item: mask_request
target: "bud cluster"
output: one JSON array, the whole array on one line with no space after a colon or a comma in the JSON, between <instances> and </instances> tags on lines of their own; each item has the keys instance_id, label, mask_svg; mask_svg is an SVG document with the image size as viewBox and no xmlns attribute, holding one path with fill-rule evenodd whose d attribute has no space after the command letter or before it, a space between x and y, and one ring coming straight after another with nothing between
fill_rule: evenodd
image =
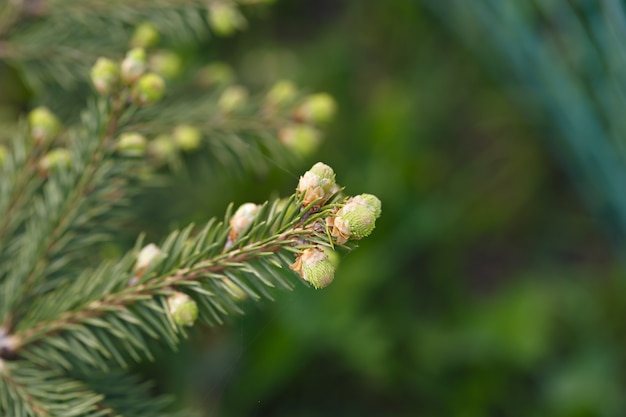
<instances>
[{"instance_id":1,"label":"bud cluster","mask_svg":"<svg viewBox=\"0 0 626 417\"><path fill-rule=\"evenodd\" d=\"M234 3L230 2L213 2L209 4L208 14L208 18L210 26L217 35L224 36L231 36L237 31L244 29L246 27L247 23L245 19Z\"/></svg>"},{"instance_id":2,"label":"bud cluster","mask_svg":"<svg viewBox=\"0 0 626 417\"><path fill-rule=\"evenodd\" d=\"M97 91L104 96L122 94L130 99L132 103L138 106L144 106L154 104L161 100L165 91L165 82L163 77L172 78L179 74L182 66L181 60L175 53L168 51L161 51L154 54L148 63L148 56L145 48L155 45L159 39L158 30L150 23L146 22L137 26L130 42L131 48L120 63L103 57L98 58L92 68L90 73L92 84Z\"/></svg>"},{"instance_id":3,"label":"bud cluster","mask_svg":"<svg viewBox=\"0 0 626 417\"><path fill-rule=\"evenodd\" d=\"M322 233L326 230L330 231L330 235L340 246L350 240L357 240L370 235L375 226L375 222L381 213L381 202L377 197L371 194L362 194L347 198L344 203L330 209L324 221L316 221L309 227L317 233ZM337 253L329 248L322 248L317 243L314 247L305 249L296 259L290 268L298 273L302 279L317 288L323 288L332 282L338 259ZM307 207L313 204L312 209L319 210L328 201L330 197L338 192L339 188L335 181L335 173L328 165L318 162L301 177L296 191L302 200L303 207ZM332 241L328 244L332 248Z\"/></svg>"},{"instance_id":4,"label":"bud cluster","mask_svg":"<svg viewBox=\"0 0 626 417\"><path fill-rule=\"evenodd\" d=\"M279 140L296 154L302 157L311 156L317 149L321 141L321 134L317 127L328 123L333 117L336 111L336 104L334 100L329 94L323 93L313 94L305 97L298 102L297 98L298 94L297 88L291 81L281 80L274 85L267 93L264 100L264 112L269 115L286 110L291 121L279 129L278 134Z\"/></svg>"}]
</instances>

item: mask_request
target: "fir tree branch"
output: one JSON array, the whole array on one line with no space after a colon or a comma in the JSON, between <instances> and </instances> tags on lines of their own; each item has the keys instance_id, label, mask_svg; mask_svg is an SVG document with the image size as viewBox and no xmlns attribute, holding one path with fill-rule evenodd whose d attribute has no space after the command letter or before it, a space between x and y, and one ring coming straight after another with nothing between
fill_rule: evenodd
<instances>
[{"instance_id":1,"label":"fir tree branch","mask_svg":"<svg viewBox=\"0 0 626 417\"><path fill-rule=\"evenodd\" d=\"M108 142L112 141L125 106L121 97L112 102L110 110L105 110L106 106L101 106L98 111L93 111L92 117L100 111L98 118L105 120L104 124L97 123L92 128L76 134L72 162L73 168L50 173L41 195L31 202L33 209L28 211L30 215L23 234L15 238L8 253L15 259L9 263L10 277L1 285L2 303L1 310L5 328L9 328L16 315L20 316L20 305L26 305L28 299L41 295L41 291L37 291L42 283L72 259L67 256L62 264L49 262L65 251L74 242L67 232L73 228L86 226L90 221L115 201L109 201L97 191L99 184L116 185L110 174L114 171L111 163L103 163ZM89 210L93 203L102 203L104 206ZM44 292L49 290L49 285L42 288ZM88 242L84 241L79 242L81 247Z\"/></svg>"},{"instance_id":2,"label":"fir tree branch","mask_svg":"<svg viewBox=\"0 0 626 417\"><path fill-rule=\"evenodd\" d=\"M257 299L262 296L271 297L262 286L292 288L284 276L294 274L287 269L293 261L293 254L318 244L329 245L328 236L319 228L320 221L332 213L336 207L333 203L316 212L300 211L296 200L292 200L283 212L276 201L270 208L266 205L248 234L236 240L228 247L230 229L226 223L209 223L197 237L189 239L191 228L169 235L162 247L167 256L152 267L137 282L133 283L132 257L125 258L117 265L104 266L99 272L79 278L69 287L58 289L75 301L72 306L64 305L61 310L54 304L59 295L53 293L42 299L34 314L29 315L16 327L15 340L19 341L13 352L35 363L48 363L53 356L61 366L72 367L74 363L87 363L97 367L106 366L107 361L113 358L122 366L127 366L127 357L138 359L141 352L150 358L148 338L162 339L175 346L178 340L179 327L174 325L163 305L163 299L178 289L189 294L200 304L200 318L211 324L220 324L224 315L241 311L232 294L232 282L244 293ZM81 300L75 300L81 295L86 296ZM74 355L74 360L66 358Z\"/></svg>"}]
</instances>

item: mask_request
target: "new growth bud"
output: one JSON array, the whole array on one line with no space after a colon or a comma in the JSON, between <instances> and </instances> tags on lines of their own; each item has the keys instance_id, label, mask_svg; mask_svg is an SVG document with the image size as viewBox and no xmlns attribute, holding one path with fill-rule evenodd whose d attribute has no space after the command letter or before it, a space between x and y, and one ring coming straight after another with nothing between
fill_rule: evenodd
<instances>
[{"instance_id":1,"label":"new growth bud","mask_svg":"<svg viewBox=\"0 0 626 417\"><path fill-rule=\"evenodd\" d=\"M325 164L318 162L308 171L301 177L298 186L296 190L301 198L303 198L303 205L307 206L316 200L320 199L318 205L323 205L333 193L335 184L335 174L332 168Z\"/></svg>"},{"instance_id":2,"label":"new growth bud","mask_svg":"<svg viewBox=\"0 0 626 417\"><path fill-rule=\"evenodd\" d=\"M282 128L279 132L279 139L286 147L290 149L296 154L302 157L306 157L314 153L317 149L321 140L319 132L314 128L308 125L302 124L293 124Z\"/></svg>"},{"instance_id":3,"label":"new growth bud","mask_svg":"<svg viewBox=\"0 0 626 417\"><path fill-rule=\"evenodd\" d=\"M244 87L238 86L233 86L226 88L220 97L218 103L218 108L224 113L230 113L234 112L238 110L245 105L248 97L248 91Z\"/></svg>"},{"instance_id":4,"label":"new growth bud","mask_svg":"<svg viewBox=\"0 0 626 417\"><path fill-rule=\"evenodd\" d=\"M168 161L172 161L176 157L178 153L176 144L170 136L164 134L158 136L152 140L148 144L148 151L149 155L155 159L159 163L164 163Z\"/></svg>"},{"instance_id":5,"label":"new growth bud","mask_svg":"<svg viewBox=\"0 0 626 417\"><path fill-rule=\"evenodd\" d=\"M197 303L186 294L180 292L176 292L168 297L167 302L169 312L175 323L181 326L192 326L198 317L198 308Z\"/></svg>"},{"instance_id":6,"label":"new growth bud","mask_svg":"<svg viewBox=\"0 0 626 417\"><path fill-rule=\"evenodd\" d=\"M234 81L234 73L229 65L219 62L215 62L204 67L198 72L197 79L198 83L202 86L207 87L217 85L219 86L228 84Z\"/></svg>"},{"instance_id":7,"label":"new growth bud","mask_svg":"<svg viewBox=\"0 0 626 417\"><path fill-rule=\"evenodd\" d=\"M298 255L295 262L289 267L298 273L302 279L314 286L317 289L323 288L327 286L333 281L334 277L335 267L323 250L318 248L310 248L304 250L302 254Z\"/></svg>"},{"instance_id":8,"label":"new growth bud","mask_svg":"<svg viewBox=\"0 0 626 417\"><path fill-rule=\"evenodd\" d=\"M157 245L151 243L142 248L137 256L137 260L133 269L135 275L140 277L150 265L152 265L163 257L163 253L162 252Z\"/></svg>"},{"instance_id":9,"label":"new growth bud","mask_svg":"<svg viewBox=\"0 0 626 417\"><path fill-rule=\"evenodd\" d=\"M336 238L338 244L342 244L351 239L360 239L369 235L374 230L376 218L375 212L370 206L357 203L349 200L337 213L335 217L328 218L327 222L332 228L331 235Z\"/></svg>"},{"instance_id":10,"label":"new growth bud","mask_svg":"<svg viewBox=\"0 0 626 417\"><path fill-rule=\"evenodd\" d=\"M107 58L99 57L93 67L90 74L93 85L98 92L102 94L110 94L119 81L120 77L120 70L118 64Z\"/></svg>"},{"instance_id":11,"label":"new growth bud","mask_svg":"<svg viewBox=\"0 0 626 417\"><path fill-rule=\"evenodd\" d=\"M160 35L156 27L150 22L143 22L136 27L133 33L132 37L130 41L130 46L134 48L148 48L157 44L160 39Z\"/></svg>"},{"instance_id":12,"label":"new growth bud","mask_svg":"<svg viewBox=\"0 0 626 417\"><path fill-rule=\"evenodd\" d=\"M238 30L244 29L246 25L246 21L235 5L224 2L212 2L209 7L209 22L216 34L223 36L229 36L233 34Z\"/></svg>"},{"instance_id":13,"label":"new growth bud","mask_svg":"<svg viewBox=\"0 0 626 417\"><path fill-rule=\"evenodd\" d=\"M132 84L143 75L146 69L146 54L143 48L138 47L129 50L121 64L121 79L127 84Z\"/></svg>"},{"instance_id":14,"label":"new growth bud","mask_svg":"<svg viewBox=\"0 0 626 417\"><path fill-rule=\"evenodd\" d=\"M310 96L299 106L295 113L296 117L300 120L304 122L318 124L323 124L329 122L333 118L336 111L336 103L331 95L324 93L319 93Z\"/></svg>"},{"instance_id":15,"label":"new growth bud","mask_svg":"<svg viewBox=\"0 0 626 417\"><path fill-rule=\"evenodd\" d=\"M66 169L71 166L72 158L71 154L69 150L64 148L57 148L50 151L39 160L38 167L42 174L47 175L51 171L61 169Z\"/></svg>"},{"instance_id":16,"label":"new growth bud","mask_svg":"<svg viewBox=\"0 0 626 417\"><path fill-rule=\"evenodd\" d=\"M188 125L178 125L174 130L172 134L173 139L175 144L181 149L188 152L193 151L199 148L201 144L202 136L201 132L195 127Z\"/></svg>"},{"instance_id":17,"label":"new growth bud","mask_svg":"<svg viewBox=\"0 0 626 417\"><path fill-rule=\"evenodd\" d=\"M121 134L117 142L116 148L120 155L131 157L140 157L144 155L146 151L147 143L147 139L142 135L138 133L134 132L128 132Z\"/></svg>"},{"instance_id":18,"label":"new growth bud","mask_svg":"<svg viewBox=\"0 0 626 417\"><path fill-rule=\"evenodd\" d=\"M149 66L150 70L162 76L167 79L172 79L176 78L181 74L183 67L183 63L181 57L173 51L165 50L161 50L152 55L149 60Z\"/></svg>"},{"instance_id":19,"label":"new growth bud","mask_svg":"<svg viewBox=\"0 0 626 417\"><path fill-rule=\"evenodd\" d=\"M61 124L58 118L46 107L39 107L34 109L29 113L28 118L31 134L36 143L42 143L50 140L57 136L61 128Z\"/></svg>"},{"instance_id":20,"label":"new growth bud","mask_svg":"<svg viewBox=\"0 0 626 417\"><path fill-rule=\"evenodd\" d=\"M283 80L278 82L270 89L266 95L265 99L266 103L270 106L279 107L290 102L296 97L297 91L295 84L290 81Z\"/></svg>"},{"instance_id":21,"label":"new growth bud","mask_svg":"<svg viewBox=\"0 0 626 417\"><path fill-rule=\"evenodd\" d=\"M362 205L368 208L374 214L376 218L379 218L381 214L381 202L379 198L374 195L370 194L363 194L350 198L347 203L353 203Z\"/></svg>"},{"instance_id":22,"label":"new growth bud","mask_svg":"<svg viewBox=\"0 0 626 417\"><path fill-rule=\"evenodd\" d=\"M261 206L253 203L243 203L236 211L229 222L231 229L229 236L230 240L233 241L237 239L242 233L246 232L254 221Z\"/></svg>"},{"instance_id":23,"label":"new growth bud","mask_svg":"<svg viewBox=\"0 0 626 417\"><path fill-rule=\"evenodd\" d=\"M153 73L149 73L142 76L139 79L133 89L133 96L137 105L149 105L160 101L164 94L165 88L165 81L158 75Z\"/></svg>"}]
</instances>

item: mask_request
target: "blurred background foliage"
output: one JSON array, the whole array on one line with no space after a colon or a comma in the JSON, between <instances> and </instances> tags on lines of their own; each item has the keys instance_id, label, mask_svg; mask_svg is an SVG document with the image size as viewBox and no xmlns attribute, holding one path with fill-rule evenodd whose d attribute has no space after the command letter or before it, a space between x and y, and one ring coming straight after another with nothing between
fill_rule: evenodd
<instances>
[{"instance_id":1,"label":"blurred background foliage","mask_svg":"<svg viewBox=\"0 0 626 417\"><path fill-rule=\"evenodd\" d=\"M207 62L218 59L232 64L246 84L261 88L278 79L289 79L313 91L327 91L336 98L339 111L316 155L287 164L269 159L266 171L234 175L216 169L209 174L191 157L188 172L178 175L168 186L149 191L136 202L141 217L118 242L125 246L141 230L156 239L175 227L221 214L229 202L261 201L273 194L289 195L304 170L319 159L332 166L352 194L369 191L382 199L383 213L372 236L342 260L334 284L320 292L301 287L290 293L280 293L275 303L249 304L245 315L220 328L196 329L192 338L174 354L165 349L157 363L140 365L141 371L159 381L159 387L212 416L506 416L612 417L626 414L625 388L626 332L621 320L626 312L626 283L618 246L612 244L608 226L585 203L565 151L561 152L549 117L541 117L541 107L526 106L533 92L517 82L500 50L486 43L470 46L454 20L417 1L282 0L250 19L250 29L234 36L178 46L187 62ZM3 116L28 108L29 89L16 87L20 70L3 66L1 76Z\"/></svg>"}]
</instances>

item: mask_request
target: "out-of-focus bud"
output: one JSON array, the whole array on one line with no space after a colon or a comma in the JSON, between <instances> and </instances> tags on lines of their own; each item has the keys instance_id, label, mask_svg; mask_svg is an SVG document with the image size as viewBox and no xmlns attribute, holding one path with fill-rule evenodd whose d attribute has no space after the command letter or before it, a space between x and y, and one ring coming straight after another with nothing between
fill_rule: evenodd
<instances>
[{"instance_id":1,"label":"out-of-focus bud","mask_svg":"<svg viewBox=\"0 0 626 417\"><path fill-rule=\"evenodd\" d=\"M319 199L318 205L323 205L332 194L332 190L335 183L335 174L332 168L325 164L318 162L300 178L298 186L296 190L301 198L303 198L303 205L307 206L314 201Z\"/></svg>"},{"instance_id":2,"label":"out-of-focus bud","mask_svg":"<svg viewBox=\"0 0 626 417\"><path fill-rule=\"evenodd\" d=\"M197 303L186 294L181 292L177 292L167 297L167 303L169 312L175 323L181 326L192 326L198 318L198 308Z\"/></svg>"},{"instance_id":3,"label":"out-of-focus bud","mask_svg":"<svg viewBox=\"0 0 626 417\"><path fill-rule=\"evenodd\" d=\"M290 265L290 268L298 273L302 279L308 282L317 289L323 288L327 286L333 281L334 277L335 268L324 251L318 248L310 248L304 250L302 254L298 255L294 264Z\"/></svg>"},{"instance_id":4,"label":"out-of-focus bud","mask_svg":"<svg viewBox=\"0 0 626 417\"><path fill-rule=\"evenodd\" d=\"M90 74L93 85L98 92L102 94L108 94L112 92L114 88L118 83L120 78L120 69L117 63L105 57L99 57L93 67Z\"/></svg>"},{"instance_id":5,"label":"out-of-focus bud","mask_svg":"<svg viewBox=\"0 0 626 417\"><path fill-rule=\"evenodd\" d=\"M188 152L193 151L199 148L201 144L202 136L200 130L193 126L187 125L179 125L173 130L172 137L174 142L178 147L184 151Z\"/></svg>"},{"instance_id":6,"label":"out-of-focus bud","mask_svg":"<svg viewBox=\"0 0 626 417\"><path fill-rule=\"evenodd\" d=\"M228 291L236 301L242 301L248 298L248 294L231 280L227 278L224 278L223 280L226 287Z\"/></svg>"},{"instance_id":7,"label":"out-of-focus bud","mask_svg":"<svg viewBox=\"0 0 626 417\"><path fill-rule=\"evenodd\" d=\"M144 49L139 47L129 50L121 64L121 79L127 84L132 84L143 75L146 70L147 62L146 54Z\"/></svg>"},{"instance_id":8,"label":"out-of-focus bud","mask_svg":"<svg viewBox=\"0 0 626 417\"><path fill-rule=\"evenodd\" d=\"M134 132L129 132L121 134L118 140L116 146L117 151L123 156L134 157L140 157L144 155L146 151L147 145L147 139L142 135L138 133Z\"/></svg>"},{"instance_id":9,"label":"out-of-focus bud","mask_svg":"<svg viewBox=\"0 0 626 417\"><path fill-rule=\"evenodd\" d=\"M155 263L160 260L163 256L162 252L157 245L151 243L142 248L137 256L137 260L133 269L136 276L141 276L149 266Z\"/></svg>"},{"instance_id":10,"label":"out-of-focus bud","mask_svg":"<svg viewBox=\"0 0 626 417\"><path fill-rule=\"evenodd\" d=\"M304 102L296 109L295 116L297 119L307 123L322 124L329 122L333 118L336 111L336 103L331 95L324 93L317 93L319 94L314 94L306 98Z\"/></svg>"},{"instance_id":11,"label":"out-of-focus bud","mask_svg":"<svg viewBox=\"0 0 626 417\"><path fill-rule=\"evenodd\" d=\"M223 36L229 36L233 34L238 30L243 30L246 26L246 20L234 4L223 2L212 2L209 7L209 23L216 34Z\"/></svg>"},{"instance_id":12,"label":"out-of-focus bud","mask_svg":"<svg viewBox=\"0 0 626 417\"><path fill-rule=\"evenodd\" d=\"M148 144L148 151L149 155L153 157L158 163L164 163L170 161L174 159L178 153L177 147L173 140L170 136L164 134L158 136L152 140Z\"/></svg>"},{"instance_id":13,"label":"out-of-focus bud","mask_svg":"<svg viewBox=\"0 0 626 417\"><path fill-rule=\"evenodd\" d=\"M66 169L71 166L72 158L71 154L69 150L64 148L57 148L50 151L46 154L39 160L38 167L42 174L47 175L50 171L64 168Z\"/></svg>"},{"instance_id":14,"label":"out-of-focus bud","mask_svg":"<svg viewBox=\"0 0 626 417\"><path fill-rule=\"evenodd\" d=\"M369 235L373 230L375 226L376 217L373 211L367 206L351 202L344 205L337 213L335 217L329 219L328 224L332 226L331 236L336 237L337 243L342 244L351 239L360 239Z\"/></svg>"},{"instance_id":15,"label":"out-of-focus bud","mask_svg":"<svg viewBox=\"0 0 626 417\"><path fill-rule=\"evenodd\" d=\"M167 79L174 79L181 75L183 64L181 57L175 52L168 50L162 50L154 53L149 60L149 66L150 70L162 76Z\"/></svg>"},{"instance_id":16,"label":"out-of-focus bud","mask_svg":"<svg viewBox=\"0 0 626 417\"><path fill-rule=\"evenodd\" d=\"M235 77L232 68L225 63L216 62L207 65L198 71L197 82L203 87L228 85L234 81Z\"/></svg>"},{"instance_id":17,"label":"out-of-focus bud","mask_svg":"<svg viewBox=\"0 0 626 417\"><path fill-rule=\"evenodd\" d=\"M234 112L238 110L244 106L247 100L248 96L248 91L244 87L238 86L232 86L225 89L219 99L218 103L218 107L222 112L227 114Z\"/></svg>"},{"instance_id":18,"label":"out-of-focus bud","mask_svg":"<svg viewBox=\"0 0 626 417\"><path fill-rule=\"evenodd\" d=\"M381 209L382 207L380 199L374 195L370 194L363 194L352 197L348 200L347 204L351 203L358 204L362 205L368 208L374 214L376 218L379 218L381 214Z\"/></svg>"},{"instance_id":19,"label":"out-of-focus bud","mask_svg":"<svg viewBox=\"0 0 626 417\"><path fill-rule=\"evenodd\" d=\"M0 145L0 169L4 164L4 163L7 158L9 154L9 151L7 147L1 144Z\"/></svg>"},{"instance_id":20,"label":"out-of-focus bud","mask_svg":"<svg viewBox=\"0 0 626 417\"><path fill-rule=\"evenodd\" d=\"M304 158L313 154L318 148L321 141L320 132L311 126L302 124L291 124L280 129L279 134L278 132L280 142L293 151L297 155Z\"/></svg>"},{"instance_id":21,"label":"out-of-focus bud","mask_svg":"<svg viewBox=\"0 0 626 417\"><path fill-rule=\"evenodd\" d=\"M236 240L243 232L244 234L254 221L261 206L253 203L243 203L236 211L231 218L229 222L231 229L229 237L232 241Z\"/></svg>"},{"instance_id":22,"label":"out-of-focus bud","mask_svg":"<svg viewBox=\"0 0 626 417\"><path fill-rule=\"evenodd\" d=\"M46 107L39 107L34 109L29 113L28 118L32 136L37 144L49 141L58 135L61 129L61 124L58 118Z\"/></svg>"},{"instance_id":23,"label":"out-of-focus bud","mask_svg":"<svg viewBox=\"0 0 626 417\"><path fill-rule=\"evenodd\" d=\"M135 85L133 91L133 97L136 103L141 106L157 103L163 97L165 89L165 83L162 77L153 73L149 73L141 76Z\"/></svg>"},{"instance_id":24,"label":"out-of-focus bud","mask_svg":"<svg viewBox=\"0 0 626 417\"><path fill-rule=\"evenodd\" d=\"M160 35L156 27L150 22L144 22L136 26L130 41L130 46L134 48L148 48L153 46L157 44L160 39Z\"/></svg>"},{"instance_id":25,"label":"out-of-focus bud","mask_svg":"<svg viewBox=\"0 0 626 417\"><path fill-rule=\"evenodd\" d=\"M278 82L270 89L266 95L265 100L266 104L273 107L279 107L289 103L294 99L297 93L297 89L294 83L290 81L283 80Z\"/></svg>"}]
</instances>

